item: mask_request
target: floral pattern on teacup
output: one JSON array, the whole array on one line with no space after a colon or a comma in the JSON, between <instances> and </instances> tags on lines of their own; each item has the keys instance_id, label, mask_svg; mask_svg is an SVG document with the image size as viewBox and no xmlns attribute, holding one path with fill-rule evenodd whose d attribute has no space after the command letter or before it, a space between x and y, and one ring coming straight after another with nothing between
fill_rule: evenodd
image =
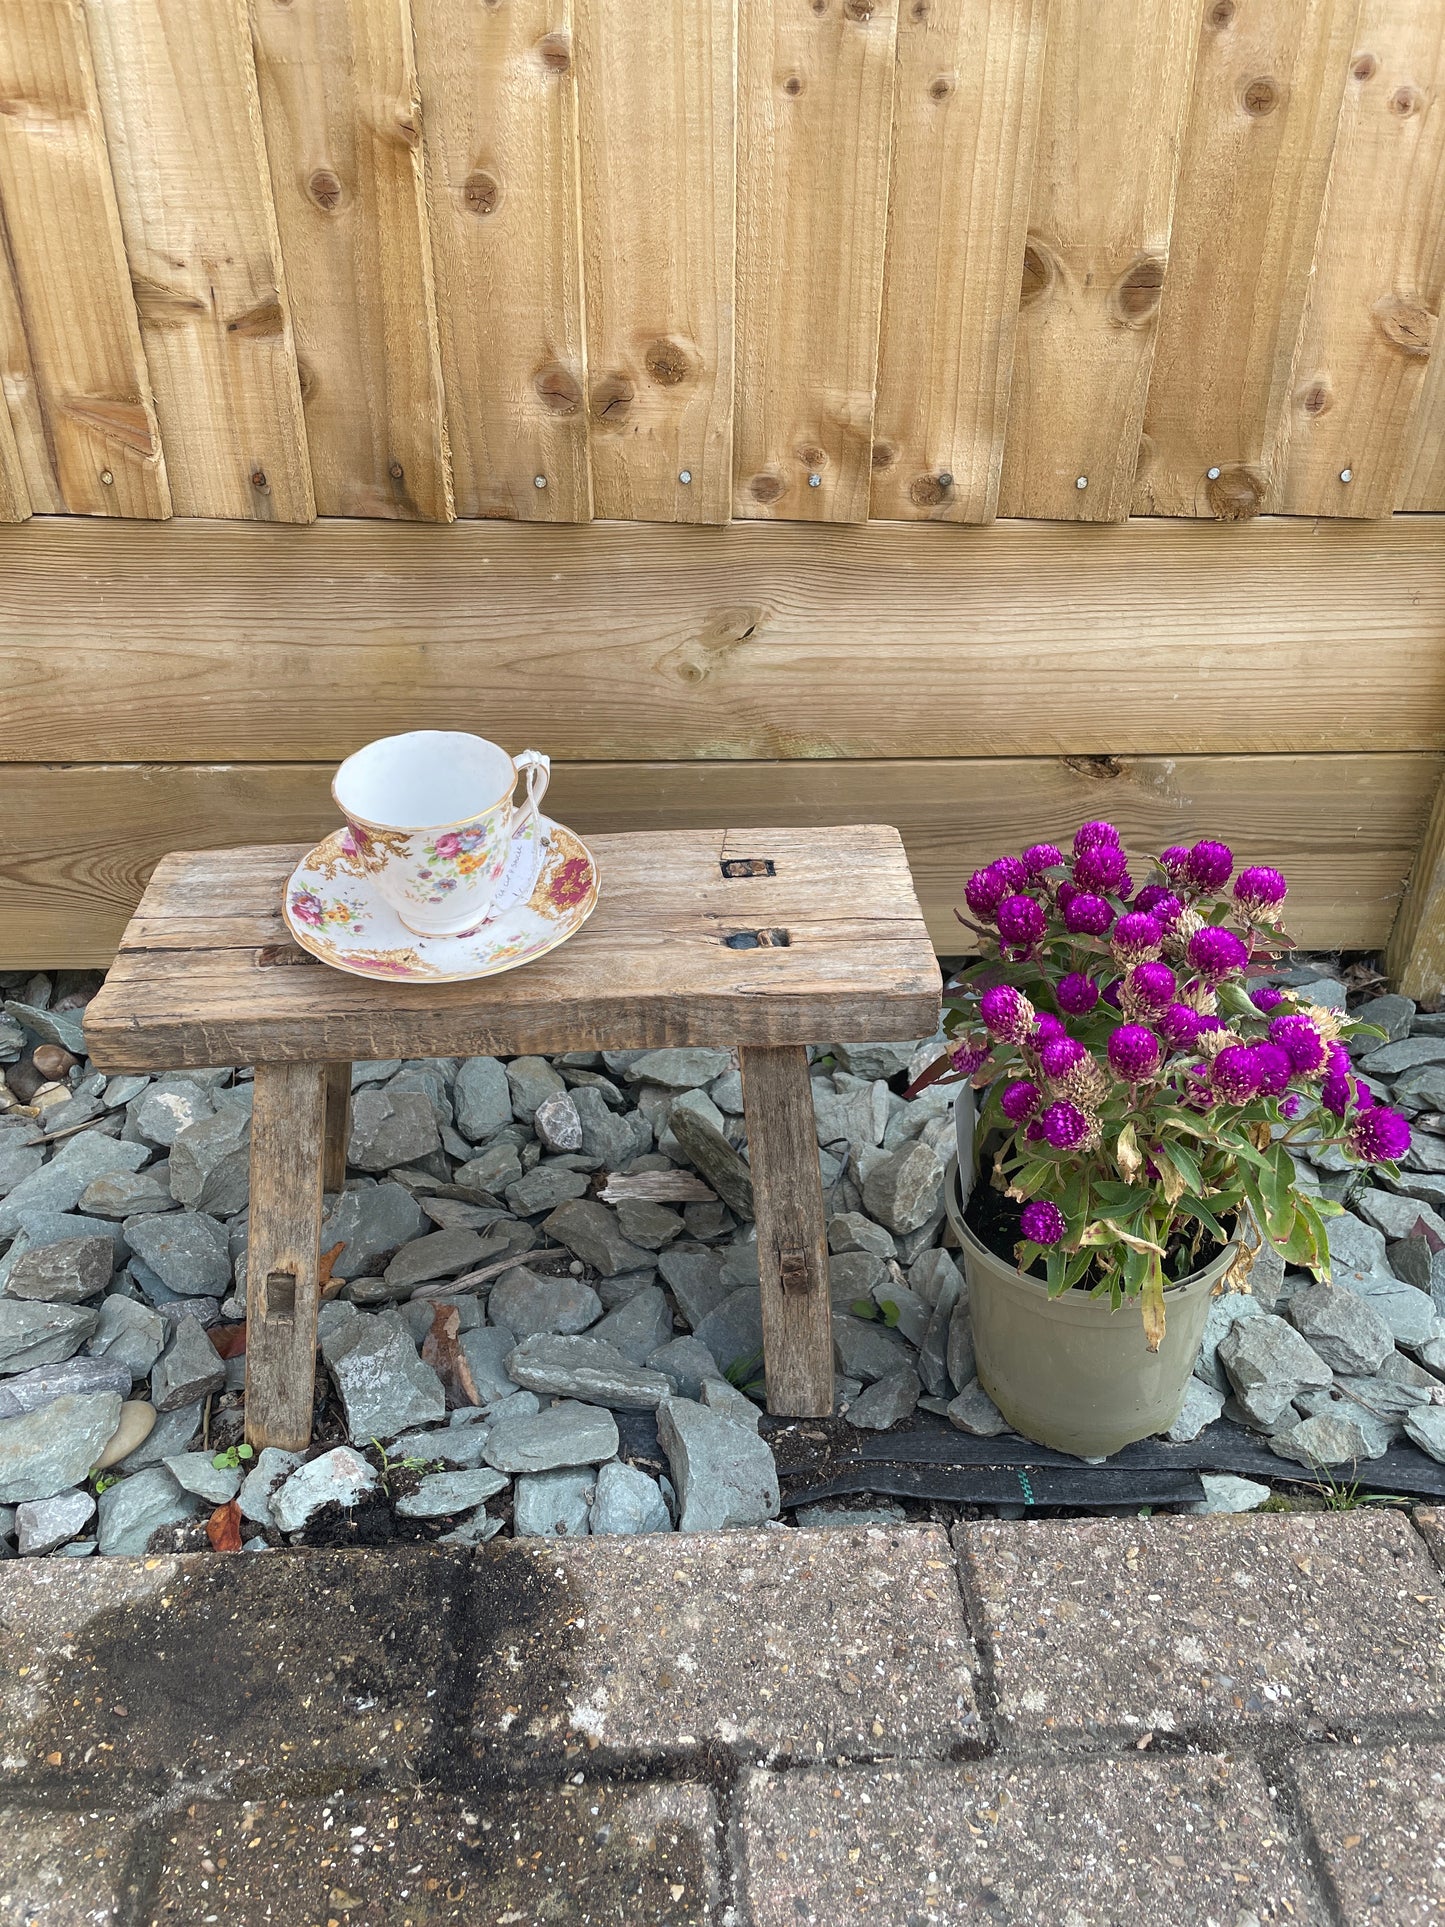
<instances>
[{"instance_id":1,"label":"floral pattern on teacup","mask_svg":"<svg viewBox=\"0 0 1445 1927\"><path fill-rule=\"evenodd\" d=\"M532 892L528 906L548 918L555 920L584 903L595 890L596 876L590 857L569 853L560 846L551 853Z\"/></svg>"},{"instance_id":2,"label":"floral pattern on teacup","mask_svg":"<svg viewBox=\"0 0 1445 1927\"><path fill-rule=\"evenodd\" d=\"M324 899L313 889L301 889L293 892L290 899L291 912L298 922L313 929L336 928L355 934L365 927L368 918L362 907L343 898Z\"/></svg>"},{"instance_id":3,"label":"floral pattern on teacup","mask_svg":"<svg viewBox=\"0 0 1445 1927\"><path fill-rule=\"evenodd\" d=\"M315 851L315 863L329 882L334 880L338 872L360 878L380 872L391 858L405 855L407 838L399 832L368 831L349 821L345 826L329 835Z\"/></svg>"},{"instance_id":4,"label":"floral pattern on teacup","mask_svg":"<svg viewBox=\"0 0 1445 1927\"><path fill-rule=\"evenodd\" d=\"M440 903L464 881L485 872L489 881L494 881L501 873L509 852L510 838L502 836L498 822L492 822L444 832L422 846L425 861L416 872L416 882L424 887L407 889L408 896L418 903Z\"/></svg>"}]
</instances>

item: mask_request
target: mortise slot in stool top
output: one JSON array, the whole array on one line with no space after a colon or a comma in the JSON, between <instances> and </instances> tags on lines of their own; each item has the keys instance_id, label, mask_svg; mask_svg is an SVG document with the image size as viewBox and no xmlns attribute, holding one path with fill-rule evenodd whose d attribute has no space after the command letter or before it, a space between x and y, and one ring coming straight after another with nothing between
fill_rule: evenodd
<instances>
[{"instance_id":1,"label":"mortise slot in stool top","mask_svg":"<svg viewBox=\"0 0 1445 1927\"><path fill-rule=\"evenodd\" d=\"M723 859L720 866L722 875L729 879L763 876L770 877L776 875L776 864L772 858L753 857Z\"/></svg>"},{"instance_id":2,"label":"mortise slot in stool top","mask_svg":"<svg viewBox=\"0 0 1445 1927\"><path fill-rule=\"evenodd\" d=\"M296 1305L296 1274L282 1269L269 1272L266 1279L266 1301L265 1314L268 1321L288 1324L294 1322Z\"/></svg>"},{"instance_id":3,"label":"mortise slot in stool top","mask_svg":"<svg viewBox=\"0 0 1445 1927\"><path fill-rule=\"evenodd\" d=\"M751 950L763 948L775 949L791 947L791 933L784 928L765 929L736 931L726 935L721 940L724 946L733 950Z\"/></svg>"}]
</instances>

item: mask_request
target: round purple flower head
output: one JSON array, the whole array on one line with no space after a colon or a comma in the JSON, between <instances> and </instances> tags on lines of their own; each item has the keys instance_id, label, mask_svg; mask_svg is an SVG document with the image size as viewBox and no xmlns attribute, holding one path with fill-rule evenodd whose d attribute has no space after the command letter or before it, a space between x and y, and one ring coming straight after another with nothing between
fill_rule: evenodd
<instances>
[{"instance_id":1,"label":"round purple flower head","mask_svg":"<svg viewBox=\"0 0 1445 1927\"><path fill-rule=\"evenodd\" d=\"M1375 1107L1358 1112L1351 1127L1350 1144L1357 1155L1371 1163L1395 1162L1409 1150L1411 1142L1410 1126L1404 1115L1387 1107ZM1044 1117L1046 1137L1048 1112Z\"/></svg>"},{"instance_id":2,"label":"round purple flower head","mask_svg":"<svg viewBox=\"0 0 1445 1927\"><path fill-rule=\"evenodd\" d=\"M1101 819L1083 823L1076 832L1073 842L1075 856L1103 846L1119 846L1121 840L1118 830L1111 824Z\"/></svg>"},{"instance_id":3,"label":"round purple flower head","mask_svg":"<svg viewBox=\"0 0 1445 1927\"><path fill-rule=\"evenodd\" d=\"M990 1054L990 1046L961 1045L953 1048L950 1052L950 1060L955 1071L965 1076L971 1076L980 1070Z\"/></svg>"},{"instance_id":4,"label":"round purple flower head","mask_svg":"<svg viewBox=\"0 0 1445 1927\"><path fill-rule=\"evenodd\" d=\"M1034 881L1051 868L1063 866L1065 859L1063 853L1053 844L1035 844L1024 851L1021 859L1030 881Z\"/></svg>"},{"instance_id":5,"label":"round purple flower head","mask_svg":"<svg viewBox=\"0 0 1445 1927\"><path fill-rule=\"evenodd\" d=\"M1227 845L1202 839L1191 848L1186 863L1186 874L1189 882L1202 891L1218 891L1227 882L1233 868L1233 854Z\"/></svg>"},{"instance_id":6,"label":"round purple flower head","mask_svg":"<svg viewBox=\"0 0 1445 1927\"><path fill-rule=\"evenodd\" d=\"M1059 1018L1048 1012L1039 1014L1027 1043L1038 1049L1051 1038L1065 1035L1065 1027Z\"/></svg>"},{"instance_id":7,"label":"round purple flower head","mask_svg":"<svg viewBox=\"0 0 1445 1927\"><path fill-rule=\"evenodd\" d=\"M1079 891L1071 895L1064 909L1065 928L1073 934L1090 935L1103 935L1114 921L1114 911L1102 897L1085 891Z\"/></svg>"},{"instance_id":8,"label":"round purple flower head","mask_svg":"<svg viewBox=\"0 0 1445 1927\"><path fill-rule=\"evenodd\" d=\"M1258 1091L1261 1096L1279 1096L1287 1089L1294 1068L1286 1051L1272 1042L1258 1042L1253 1047L1258 1077Z\"/></svg>"},{"instance_id":9,"label":"round purple flower head","mask_svg":"<svg viewBox=\"0 0 1445 1927\"><path fill-rule=\"evenodd\" d=\"M1269 1027L1268 1039L1286 1052L1295 1071L1304 1076L1316 1071L1326 1062L1325 1044L1311 1018L1299 1013L1274 1018Z\"/></svg>"},{"instance_id":10,"label":"round purple flower head","mask_svg":"<svg viewBox=\"0 0 1445 1927\"><path fill-rule=\"evenodd\" d=\"M1057 986L1056 994L1061 1008L1071 1015L1084 1015L1094 1007L1099 997L1098 985L1087 975L1077 972L1070 972L1061 979Z\"/></svg>"},{"instance_id":11,"label":"round purple flower head","mask_svg":"<svg viewBox=\"0 0 1445 1927\"><path fill-rule=\"evenodd\" d=\"M1161 853L1158 860L1161 867L1172 880L1183 880L1187 875L1190 852L1185 846L1170 846Z\"/></svg>"},{"instance_id":12,"label":"round purple flower head","mask_svg":"<svg viewBox=\"0 0 1445 1927\"><path fill-rule=\"evenodd\" d=\"M986 1027L995 1038L1015 1043L1022 1042L1028 1035L1034 1020L1034 1010L1030 1001L1011 985L997 984L985 991L980 1001L980 1014Z\"/></svg>"},{"instance_id":13,"label":"round purple flower head","mask_svg":"<svg viewBox=\"0 0 1445 1927\"><path fill-rule=\"evenodd\" d=\"M1048 1038L1039 1051L1040 1068L1047 1077L1056 1081L1067 1076L1070 1071L1088 1055L1086 1048L1081 1042L1065 1035Z\"/></svg>"},{"instance_id":14,"label":"round purple flower head","mask_svg":"<svg viewBox=\"0 0 1445 1927\"><path fill-rule=\"evenodd\" d=\"M1274 986L1266 984L1257 987L1249 993L1257 1010L1266 1015L1284 1002L1284 994Z\"/></svg>"},{"instance_id":15,"label":"round purple flower head","mask_svg":"<svg viewBox=\"0 0 1445 1927\"><path fill-rule=\"evenodd\" d=\"M1038 1086L1031 1081L1019 1080L1007 1084L1001 1096L1000 1102L1003 1113L1011 1122L1021 1123L1033 1116L1043 1103L1043 1095Z\"/></svg>"},{"instance_id":16,"label":"round purple flower head","mask_svg":"<svg viewBox=\"0 0 1445 1927\"><path fill-rule=\"evenodd\" d=\"M995 913L997 926L1002 942L1021 949L1028 949L1039 942L1047 927L1047 919L1043 907L1031 896L1021 893L1008 895L999 902Z\"/></svg>"},{"instance_id":17,"label":"round purple flower head","mask_svg":"<svg viewBox=\"0 0 1445 1927\"><path fill-rule=\"evenodd\" d=\"M1112 955L1120 962L1126 964L1136 964L1157 958L1162 943L1163 933L1162 926L1152 915L1135 911L1122 915L1115 924L1111 940Z\"/></svg>"},{"instance_id":18,"label":"round purple flower head","mask_svg":"<svg viewBox=\"0 0 1445 1927\"><path fill-rule=\"evenodd\" d=\"M1241 871L1234 883L1233 894L1236 901L1247 914L1256 917L1275 911L1287 895L1288 885L1282 873L1276 869L1264 866L1252 866Z\"/></svg>"},{"instance_id":19,"label":"round purple flower head","mask_svg":"<svg viewBox=\"0 0 1445 1927\"><path fill-rule=\"evenodd\" d=\"M1221 926L1205 925L1193 933L1186 947L1186 953L1190 962L1208 982L1215 982L1234 971L1243 969L1248 961L1248 948L1236 933Z\"/></svg>"},{"instance_id":20,"label":"round purple flower head","mask_svg":"<svg viewBox=\"0 0 1445 1927\"><path fill-rule=\"evenodd\" d=\"M1355 1081L1349 1074L1331 1071L1323 1079L1320 1088L1320 1097L1323 1107L1338 1117L1342 1117L1348 1108L1356 1088Z\"/></svg>"},{"instance_id":21,"label":"round purple flower head","mask_svg":"<svg viewBox=\"0 0 1445 1927\"><path fill-rule=\"evenodd\" d=\"M1200 1027L1199 1015L1189 1006L1177 1002L1169 1005L1156 1022L1159 1029L1170 1046L1177 1050L1186 1049L1196 1040Z\"/></svg>"},{"instance_id":22,"label":"round purple flower head","mask_svg":"<svg viewBox=\"0 0 1445 1927\"><path fill-rule=\"evenodd\" d=\"M1225 1046L1214 1058L1211 1068L1212 1083L1219 1097L1229 1103L1245 1103L1255 1094L1259 1084L1259 1070L1254 1049L1247 1045Z\"/></svg>"},{"instance_id":23,"label":"round purple flower head","mask_svg":"<svg viewBox=\"0 0 1445 1927\"><path fill-rule=\"evenodd\" d=\"M1082 889L1095 892L1113 891L1127 894L1130 884L1127 857L1117 845L1100 844L1082 851L1076 858L1073 871L1074 882Z\"/></svg>"},{"instance_id":24,"label":"round purple flower head","mask_svg":"<svg viewBox=\"0 0 1445 1927\"><path fill-rule=\"evenodd\" d=\"M1044 1140L1054 1149L1065 1150L1073 1148L1082 1142L1089 1134L1089 1121L1084 1112L1075 1105L1065 1100L1059 1100L1049 1106L1038 1120Z\"/></svg>"},{"instance_id":25,"label":"round purple flower head","mask_svg":"<svg viewBox=\"0 0 1445 1927\"><path fill-rule=\"evenodd\" d=\"M1064 1237L1067 1227L1065 1218L1057 1206L1045 1200L1035 1200L1026 1205L1021 1214L1021 1226L1025 1238L1041 1246L1054 1246Z\"/></svg>"},{"instance_id":26,"label":"round purple flower head","mask_svg":"<svg viewBox=\"0 0 1445 1927\"><path fill-rule=\"evenodd\" d=\"M1129 997L1137 1008L1149 1010L1160 1009L1169 1003L1175 993L1177 982L1176 974L1169 965L1158 961L1146 961L1138 964L1130 971L1125 981Z\"/></svg>"},{"instance_id":27,"label":"round purple flower head","mask_svg":"<svg viewBox=\"0 0 1445 1927\"><path fill-rule=\"evenodd\" d=\"M1131 1082L1136 1082L1152 1073L1158 1065L1160 1053L1158 1039L1147 1026L1126 1023L1115 1029L1108 1042L1108 1056L1110 1064L1117 1074Z\"/></svg>"},{"instance_id":28,"label":"round purple flower head","mask_svg":"<svg viewBox=\"0 0 1445 1927\"><path fill-rule=\"evenodd\" d=\"M987 921L992 919L999 904L1004 898L1021 889L1028 880L1023 866L1017 859L1005 857L998 859L972 875L965 887L965 900L975 916Z\"/></svg>"},{"instance_id":29,"label":"round purple flower head","mask_svg":"<svg viewBox=\"0 0 1445 1927\"><path fill-rule=\"evenodd\" d=\"M1303 1099L1296 1094L1289 1094L1281 1102L1280 1108L1282 1116L1292 1121L1300 1116L1303 1109Z\"/></svg>"}]
</instances>

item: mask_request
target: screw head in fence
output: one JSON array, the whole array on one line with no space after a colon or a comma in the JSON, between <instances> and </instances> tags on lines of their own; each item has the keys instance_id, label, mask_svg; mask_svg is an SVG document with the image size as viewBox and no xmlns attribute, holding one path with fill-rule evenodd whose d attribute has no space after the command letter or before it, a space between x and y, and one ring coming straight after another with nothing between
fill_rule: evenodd
<instances>
[{"instance_id":1,"label":"screw head in fence","mask_svg":"<svg viewBox=\"0 0 1445 1927\"><path fill-rule=\"evenodd\" d=\"M538 489L545 489L548 485L546 476L541 475L534 476L534 487Z\"/></svg>"},{"instance_id":2,"label":"screw head in fence","mask_svg":"<svg viewBox=\"0 0 1445 1927\"><path fill-rule=\"evenodd\" d=\"M950 488L953 484L954 478L951 472L941 471L937 477L939 485L944 488Z\"/></svg>"},{"instance_id":3,"label":"screw head in fence","mask_svg":"<svg viewBox=\"0 0 1445 1927\"><path fill-rule=\"evenodd\" d=\"M821 476L815 472L808 475L808 486L811 488L818 488L821 484Z\"/></svg>"},{"instance_id":4,"label":"screw head in fence","mask_svg":"<svg viewBox=\"0 0 1445 1927\"><path fill-rule=\"evenodd\" d=\"M1353 471L1348 468L1341 470L1339 478L1342 483L1349 484L1353 479Z\"/></svg>"},{"instance_id":5,"label":"screw head in fence","mask_svg":"<svg viewBox=\"0 0 1445 1927\"><path fill-rule=\"evenodd\" d=\"M1081 491L1087 488L1088 484L1088 479L1086 475L1081 475L1076 478L1075 487Z\"/></svg>"},{"instance_id":6,"label":"screw head in fence","mask_svg":"<svg viewBox=\"0 0 1445 1927\"><path fill-rule=\"evenodd\" d=\"M1220 478L1221 470L1218 466L1211 466L1207 471L1207 478L1212 481Z\"/></svg>"},{"instance_id":7,"label":"screw head in fence","mask_svg":"<svg viewBox=\"0 0 1445 1927\"><path fill-rule=\"evenodd\" d=\"M690 485L693 479L691 471L687 469L683 469L679 473L678 479L680 484L685 485Z\"/></svg>"},{"instance_id":8,"label":"screw head in fence","mask_svg":"<svg viewBox=\"0 0 1445 1927\"><path fill-rule=\"evenodd\" d=\"M113 472L109 468L101 470L99 479L104 486L112 486L114 482Z\"/></svg>"}]
</instances>

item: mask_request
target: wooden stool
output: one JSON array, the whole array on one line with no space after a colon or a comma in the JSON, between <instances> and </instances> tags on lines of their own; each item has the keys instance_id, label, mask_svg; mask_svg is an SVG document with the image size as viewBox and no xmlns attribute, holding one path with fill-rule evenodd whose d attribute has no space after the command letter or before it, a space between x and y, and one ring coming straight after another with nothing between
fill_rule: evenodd
<instances>
[{"instance_id":1,"label":"wooden stool","mask_svg":"<svg viewBox=\"0 0 1445 1927\"><path fill-rule=\"evenodd\" d=\"M834 1380L826 1242L807 1043L926 1038L940 1019L940 977L896 830L869 826L824 829L646 833L595 837L601 900L589 923L565 946L521 970L477 982L410 985L359 979L329 969L293 945L281 915L282 887L305 847L284 845L171 854L157 866L102 989L84 1015L93 1060L110 1073L255 1064L248 1263L247 1439L299 1450L311 1439L323 1192L345 1182L352 1060L704 1045L739 1047L755 1205L769 1410L797 1417L830 1413Z\"/></svg>"}]
</instances>

